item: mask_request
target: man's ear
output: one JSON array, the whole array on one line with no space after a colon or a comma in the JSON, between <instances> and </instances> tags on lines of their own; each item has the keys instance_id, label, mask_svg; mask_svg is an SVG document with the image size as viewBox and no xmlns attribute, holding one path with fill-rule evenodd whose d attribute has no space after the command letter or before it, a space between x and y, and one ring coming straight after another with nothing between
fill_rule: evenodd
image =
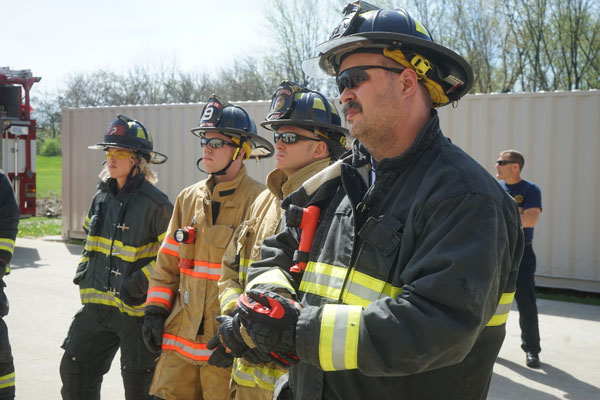
<instances>
[{"instance_id":1,"label":"man's ear","mask_svg":"<svg viewBox=\"0 0 600 400\"><path fill-rule=\"evenodd\" d=\"M313 159L318 160L326 157L329 156L329 152L327 144L323 141L318 141L317 144L313 153Z\"/></svg>"},{"instance_id":2,"label":"man's ear","mask_svg":"<svg viewBox=\"0 0 600 400\"><path fill-rule=\"evenodd\" d=\"M419 80L417 75L415 71L410 68L406 68L405 70L399 77L402 81L405 93L408 95L414 94L419 88Z\"/></svg>"}]
</instances>

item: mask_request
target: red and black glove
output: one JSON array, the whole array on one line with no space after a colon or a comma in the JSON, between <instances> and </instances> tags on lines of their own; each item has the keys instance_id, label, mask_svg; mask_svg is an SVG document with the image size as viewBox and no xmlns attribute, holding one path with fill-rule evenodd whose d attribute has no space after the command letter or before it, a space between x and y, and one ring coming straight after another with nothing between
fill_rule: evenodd
<instances>
[{"instance_id":1,"label":"red and black glove","mask_svg":"<svg viewBox=\"0 0 600 400\"><path fill-rule=\"evenodd\" d=\"M295 330L300 311L296 303L276 293L257 289L252 289L238 298L237 307L239 311L239 316L259 351L270 354L274 361L284 366L288 366L298 361L298 357L295 353Z\"/></svg>"}]
</instances>

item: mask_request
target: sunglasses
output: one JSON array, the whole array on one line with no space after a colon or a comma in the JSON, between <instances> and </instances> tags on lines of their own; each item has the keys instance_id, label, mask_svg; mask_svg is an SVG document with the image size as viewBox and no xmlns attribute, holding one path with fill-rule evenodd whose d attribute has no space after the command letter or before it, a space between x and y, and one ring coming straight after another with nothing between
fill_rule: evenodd
<instances>
[{"instance_id":1,"label":"sunglasses","mask_svg":"<svg viewBox=\"0 0 600 400\"><path fill-rule=\"evenodd\" d=\"M201 140L201 147L205 147L207 145L214 149L222 148L224 145L228 145L234 147L238 147L235 143L229 142L219 138L208 138L202 137Z\"/></svg>"},{"instance_id":2,"label":"sunglasses","mask_svg":"<svg viewBox=\"0 0 600 400\"><path fill-rule=\"evenodd\" d=\"M106 160L108 160L112 159L117 160L130 159L132 156L132 152L127 150L118 150L116 151L111 152L109 151L105 151L105 156Z\"/></svg>"},{"instance_id":3,"label":"sunglasses","mask_svg":"<svg viewBox=\"0 0 600 400\"><path fill-rule=\"evenodd\" d=\"M281 139L284 143L288 144L292 144L296 143L300 140L315 141L320 141L319 139L311 138L300 135L296 133L290 132L275 132L274 135L274 143L276 143Z\"/></svg>"},{"instance_id":4,"label":"sunglasses","mask_svg":"<svg viewBox=\"0 0 600 400\"><path fill-rule=\"evenodd\" d=\"M501 166L505 166L504 165L516 163L516 161L504 160L497 160L496 163L497 164Z\"/></svg>"},{"instance_id":5,"label":"sunglasses","mask_svg":"<svg viewBox=\"0 0 600 400\"><path fill-rule=\"evenodd\" d=\"M404 71L404 69L387 67L378 65L367 65L365 66L358 66L349 68L340 73L336 78L336 82L338 86L339 93L342 94L345 88L352 89L361 83L370 79L369 75L364 71L370 69L381 69L392 72L400 74Z\"/></svg>"}]
</instances>

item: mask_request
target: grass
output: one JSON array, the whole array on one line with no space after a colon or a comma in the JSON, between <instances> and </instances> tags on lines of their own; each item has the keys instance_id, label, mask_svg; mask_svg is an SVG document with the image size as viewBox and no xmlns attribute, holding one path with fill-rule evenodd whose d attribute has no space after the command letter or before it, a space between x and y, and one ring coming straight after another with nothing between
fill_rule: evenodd
<instances>
[{"instance_id":1,"label":"grass","mask_svg":"<svg viewBox=\"0 0 600 400\"><path fill-rule=\"evenodd\" d=\"M60 200L62 193L62 160L61 156L55 156L47 157L38 155L36 158L36 178L37 200L45 199ZM20 219L18 237L35 238L39 237L61 235L62 227L62 222L60 218L32 217L30 218Z\"/></svg>"},{"instance_id":2,"label":"grass","mask_svg":"<svg viewBox=\"0 0 600 400\"><path fill-rule=\"evenodd\" d=\"M46 198L57 199L61 199L62 187L62 156L53 156L47 157L38 155L36 158L37 176L36 180L37 198L42 199Z\"/></svg>"},{"instance_id":3,"label":"grass","mask_svg":"<svg viewBox=\"0 0 600 400\"><path fill-rule=\"evenodd\" d=\"M19 228L18 237L32 238L61 235L62 226L62 222L60 218L32 217L31 218L21 219L19 223Z\"/></svg>"},{"instance_id":4,"label":"grass","mask_svg":"<svg viewBox=\"0 0 600 400\"><path fill-rule=\"evenodd\" d=\"M585 304L600 306L600 293L583 292L574 290L566 289L554 288L536 287L536 297L539 299L544 299Z\"/></svg>"}]
</instances>

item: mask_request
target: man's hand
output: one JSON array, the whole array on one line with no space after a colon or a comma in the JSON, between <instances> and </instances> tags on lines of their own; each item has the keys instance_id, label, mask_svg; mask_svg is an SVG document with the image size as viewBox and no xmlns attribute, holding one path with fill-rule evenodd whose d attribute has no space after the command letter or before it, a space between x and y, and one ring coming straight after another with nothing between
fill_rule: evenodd
<instances>
[{"instance_id":1,"label":"man's hand","mask_svg":"<svg viewBox=\"0 0 600 400\"><path fill-rule=\"evenodd\" d=\"M150 351L157 353L161 353L162 343L162 337L165 321L167 316L167 312L161 308L156 306L148 306L146 309L142 331L143 339L145 344Z\"/></svg>"},{"instance_id":2,"label":"man's hand","mask_svg":"<svg viewBox=\"0 0 600 400\"><path fill-rule=\"evenodd\" d=\"M295 333L296 325L300 311L300 306L295 302L275 293L267 291L252 289L238 298L237 306L242 323L248 331L258 350L271 355L274 360L282 365L287 366L298 361L295 351Z\"/></svg>"},{"instance_id":3,"label":"man's hand","mask_svg":"<svg viewBox=\"0 0 600 400\"><path fill-rule=\"evenodd\" d=\"M219 339L219 335L215 335L207 344L207 349L214 351L207 362L211 365L222 368L230 368L233 364L233 356L228 352Z\"/></svg>"},{"instance_id":4,"label":"man's hand","mask_svg":"<svg viewBox=\"0 0 600 400\"><path fill-rule=\"evenodd\" d=\"M231 355L235 357L241 357L244 352L250 348L248 346L244 341L240 331L240 322L238 313L234 313L234 315L232 316L221 315L216 318L221 324L218 329L218 336L220 341Z\"/></svg>"}]
</instances>

